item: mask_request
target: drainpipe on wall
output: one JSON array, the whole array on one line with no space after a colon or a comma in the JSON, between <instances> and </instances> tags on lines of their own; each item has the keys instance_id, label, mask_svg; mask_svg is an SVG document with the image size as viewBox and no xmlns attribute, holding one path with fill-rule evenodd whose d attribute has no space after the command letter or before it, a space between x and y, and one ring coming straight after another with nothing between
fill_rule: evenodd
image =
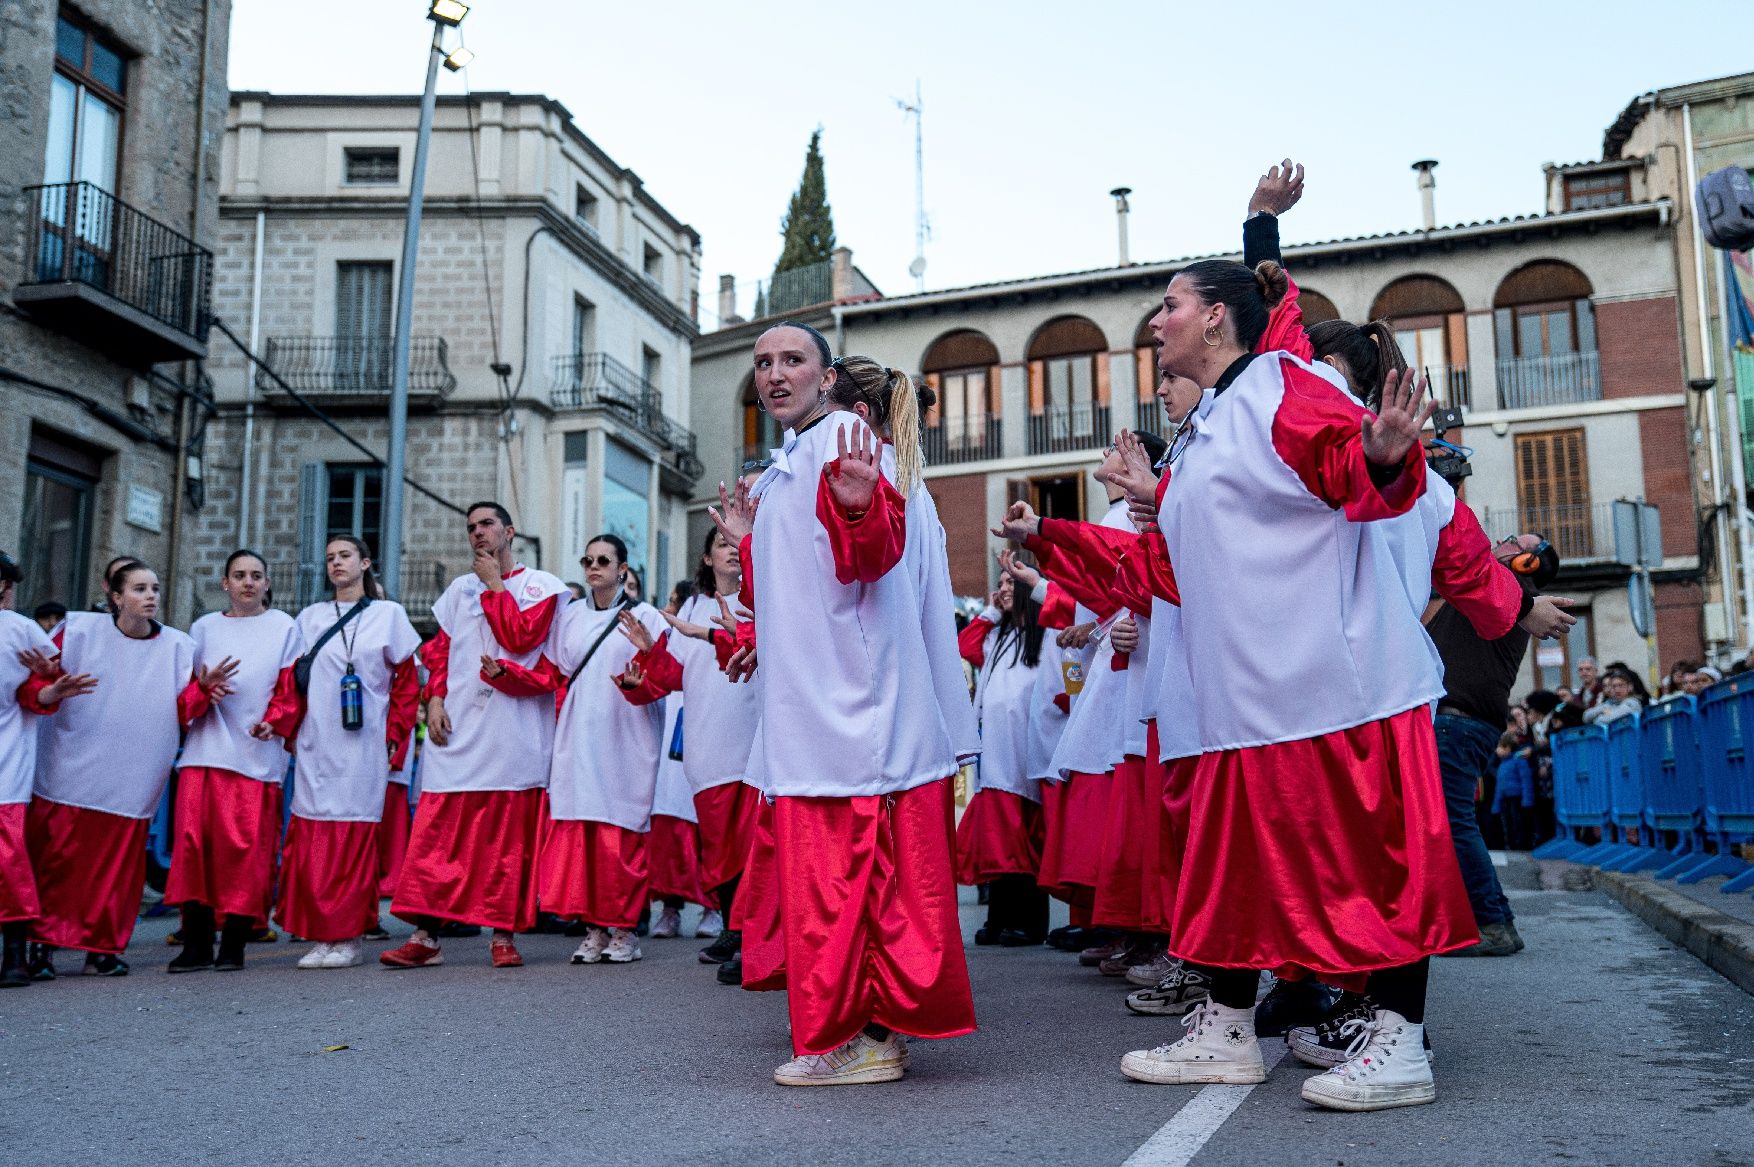
<instances>
[{"instance_id":1,"label":"drainpipe on wall","mask_svg":"<svg viewBox=\"0 0 1754 1167\"><path fill-rule=\"evenodd\" d=\"M253 457L255 363L252 355L245 362L245 412L241 479L239 497L239 513L236 545L240 547L255 547L251 537ZM250 353L259 352L259 340L262 281L264 257L265 209L256 213L250 330Z\"/></svg>"}]
</instances>

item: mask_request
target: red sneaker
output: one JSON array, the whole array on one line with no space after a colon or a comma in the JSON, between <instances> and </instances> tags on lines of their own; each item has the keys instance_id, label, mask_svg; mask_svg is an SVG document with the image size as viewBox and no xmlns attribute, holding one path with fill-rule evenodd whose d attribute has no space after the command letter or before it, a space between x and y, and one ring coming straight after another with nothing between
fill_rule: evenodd
<instances>
[{"instance_id":1,"label":"red sneaker","mask_svg":"<svg viewBox=\"0 0 1754 1167\"><path fill-rule=\"evenodd\" d=\"M381 952L379 959L382 964L391 968L404 969L435 966L444 963L440 947L420 943L411 939L398 948Z\"/></svg>"},{"instance_id":2,"label":"red sneaker","mask_svg":"<svg viewBox=\"0 0 1754 1167\"><path fill-rule=\"evenodd\" d=\"M495 940L491 943L491 960L494 968L507 968L522 967L524 963L521 955L512 941L508 940L503 941Z\"/></svg>"}]
</instances>

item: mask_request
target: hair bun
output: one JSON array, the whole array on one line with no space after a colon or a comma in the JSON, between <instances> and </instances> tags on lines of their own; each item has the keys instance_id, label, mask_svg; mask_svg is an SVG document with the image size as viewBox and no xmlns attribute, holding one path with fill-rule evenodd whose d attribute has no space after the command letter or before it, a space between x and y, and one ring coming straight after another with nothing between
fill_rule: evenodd
<instances>
[{"instance_id":1,"label":"hair bun","mask_svg":"<svg viewBox=\"0 0 1754 1167\"><path fill-rule=\"evenodd\" d=\"M1257 265L1254 270L1256 283L1269 310L1276 308L1285 297L1289 289L1289 276L1276 261L1266 260Z\"/></svg>"},{"instance_id":2,"label":"hair bun","mask_svg":"<svg viewBox=\"0 0 1754 1167\"><path fill-rule=\"evenodd\" d=\"M920 412L925 413L937 404L938 396L931 386L923 380L916 382L917 396Z\"/></svg>"}]
</instances>

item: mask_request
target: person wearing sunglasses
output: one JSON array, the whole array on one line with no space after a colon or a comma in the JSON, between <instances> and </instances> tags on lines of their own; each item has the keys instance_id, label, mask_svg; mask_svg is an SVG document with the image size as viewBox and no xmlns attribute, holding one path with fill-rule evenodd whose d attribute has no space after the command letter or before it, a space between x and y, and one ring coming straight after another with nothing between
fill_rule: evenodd
<instances>
[{"instance_id":1,"label":"person wearing sunglasses","mask_svg":"<svg viewBox=\"0 0 1754 1167\"><path fill-rule=\"evenodd\" d=\"M430 675L426 691L428 737L421 756L421 792L391 911L417 928L408 943L379 955L384 965L403 970L441 963L438 929L443 920L493 929L489 958L496 969L523 965L512 935L535 925L535 872L542 794L554 730L554 701L548 694L512 695L493 685L487 666L502 659L527 668L537 666L568 588L560 578L517 562L511 549L516 533L510 514L498 502L482 501L467 507L465 522L473 558L472 571L453 581L432 608L440 632L419 650Z\"/></svg>"}]
</instances>

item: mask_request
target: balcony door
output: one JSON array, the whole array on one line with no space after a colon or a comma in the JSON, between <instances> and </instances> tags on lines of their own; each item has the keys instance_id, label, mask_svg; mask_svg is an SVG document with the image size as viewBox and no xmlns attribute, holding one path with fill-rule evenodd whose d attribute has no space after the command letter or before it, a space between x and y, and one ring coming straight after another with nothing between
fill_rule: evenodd
<instances>
[{"instance_id":1,"label":"balcony door","mask_svg":"<svg viewBox=\"0 0 1754 1167\"><path fill-rule=\"evenodd\" d=\"M335 344L335 372L337 390L347 392L389 392L392 378L392 264L384 261L346 261L337 264Z\"/></svg>"},{"instance_id":2,"label":"balcony door","mask_svg":"<svg viewBox=\"0 0 1754 1167\"><path fill-rule=\"evenodd\" d=\"M1553 544L1563 561L1589 559L1593 551L1591 504L1583 428L1570 429L1518 434L1515 439L1517 486L1522 530L1542 534Z\"/></svg>"}]
</instances>

